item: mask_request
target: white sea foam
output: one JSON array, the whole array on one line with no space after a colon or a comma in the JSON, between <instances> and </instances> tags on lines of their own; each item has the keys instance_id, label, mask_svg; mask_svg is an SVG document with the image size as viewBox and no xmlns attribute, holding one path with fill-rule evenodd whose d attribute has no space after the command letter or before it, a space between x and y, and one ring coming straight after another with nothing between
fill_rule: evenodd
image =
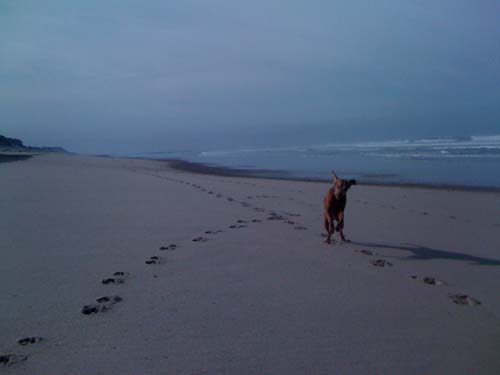
<instances>
[{"instance_id":1,"label":"white sea foam","mask_svg":"<svg viewBox=\"0 0 500 375\"><path fill-rule=\"evenodd\" d=\"M475 136L459 138L450 138L420 139L412 140L408 139L344 143L331 143L308 145L301 145L282 147L248 148L244 148L233 150L209 151L202 152L198 155L203 158L234 156L245 154L261 154L298 153L306 157L322 157L338 153L351 152L374 157L425 158L453 158L457 157L464 158L496 158L500 157L500 135L489 135L487 136Z\"/></svg>"}]
</instances>

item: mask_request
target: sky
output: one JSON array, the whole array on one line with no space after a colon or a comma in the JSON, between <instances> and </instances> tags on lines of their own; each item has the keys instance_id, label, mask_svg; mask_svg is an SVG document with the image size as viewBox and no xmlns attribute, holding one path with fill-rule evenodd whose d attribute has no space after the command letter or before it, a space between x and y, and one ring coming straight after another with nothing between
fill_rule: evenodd
<instances>
[{"instance_id":1,"label":"sky","mask_svg":"<svg viewBox=\"0 0 500 375\"><path fill-rule=\"evenodd\" d=\"M329 1L264 0L242 1L92 0L78 1L56 0L0 0L0 134L23 139L29 145L63 146L72 151L86 153L125 153L190 149L209 150L223 148L429 137L500 134L500 1L425 0Z\"/></svg>"}]
</instances>

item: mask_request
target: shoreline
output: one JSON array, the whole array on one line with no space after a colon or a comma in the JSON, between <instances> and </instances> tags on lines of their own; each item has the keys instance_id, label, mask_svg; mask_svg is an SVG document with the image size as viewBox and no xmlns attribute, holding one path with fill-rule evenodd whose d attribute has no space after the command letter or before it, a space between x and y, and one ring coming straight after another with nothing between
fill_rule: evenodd
<instances>
[{"instance_id":1,"label":"shoreline","mask_svg":"<svg viewBox=\"0 0 500 375\"><path fill-rule=\"evenodd\" d=\"M172 169L196 174L213 175L224 177L240 177L288 181L309 182L330 182L330 179L326 179L301 177L296 177L289 175L287 171L273 170L266 170L256 169L252 170L212 165L198 162L193 162L181 159L160 159L138 158L136 159L153 160L163 162L167 162ZM500 187L488 186L476 186L464 185L442 184L420 183L388 183L376 181L366 181L358 178L358 185L379 187L400 188L425 189L443 191L452 191L475 192L500 194Z\"/></svg>"}]
</instances>

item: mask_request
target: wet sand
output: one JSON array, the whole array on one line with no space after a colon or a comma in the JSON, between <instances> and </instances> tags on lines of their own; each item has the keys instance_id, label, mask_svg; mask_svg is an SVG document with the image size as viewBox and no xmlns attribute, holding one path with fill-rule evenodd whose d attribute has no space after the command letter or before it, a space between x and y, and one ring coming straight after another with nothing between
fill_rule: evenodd
<instances>
[{"instance_id":1,"label":"wet sand","mask_svg":"<svg viewBox=\"0 0 500 375\"><path fill-rule=\"evenodd\" d=\"M349 191L345 233L353 242L327 245L322 242L322 200L329 183L208 175L177 170L160 161L57 155L40 155L19 163L0 163L0 254L0 371L9 374L463 374L500 374L500 301L497 294L500 281L500 194L491 192L451 191L397 187L355 186Z\"/></svg>"}]
</instances>

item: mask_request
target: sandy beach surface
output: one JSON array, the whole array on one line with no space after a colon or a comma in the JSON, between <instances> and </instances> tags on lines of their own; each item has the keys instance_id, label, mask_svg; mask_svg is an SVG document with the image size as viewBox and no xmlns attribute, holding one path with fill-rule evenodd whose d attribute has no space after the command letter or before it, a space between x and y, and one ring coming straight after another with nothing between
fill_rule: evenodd
<instances>
[{"instance_id":1,"label":"sandy beach surface","mask_svg":"<svg viewBox=\"0 0 500 375\"><path fill-rule=\"evenodd\" d=\"M0 164L0 374L130 374L500 374L500 194L356 185L349 191L345 232L351 243L323 244L322 199L330 184L201 175L170 169L167 162L63 155L41 155L22 161Z\"/></svg>"}]
</instances>

